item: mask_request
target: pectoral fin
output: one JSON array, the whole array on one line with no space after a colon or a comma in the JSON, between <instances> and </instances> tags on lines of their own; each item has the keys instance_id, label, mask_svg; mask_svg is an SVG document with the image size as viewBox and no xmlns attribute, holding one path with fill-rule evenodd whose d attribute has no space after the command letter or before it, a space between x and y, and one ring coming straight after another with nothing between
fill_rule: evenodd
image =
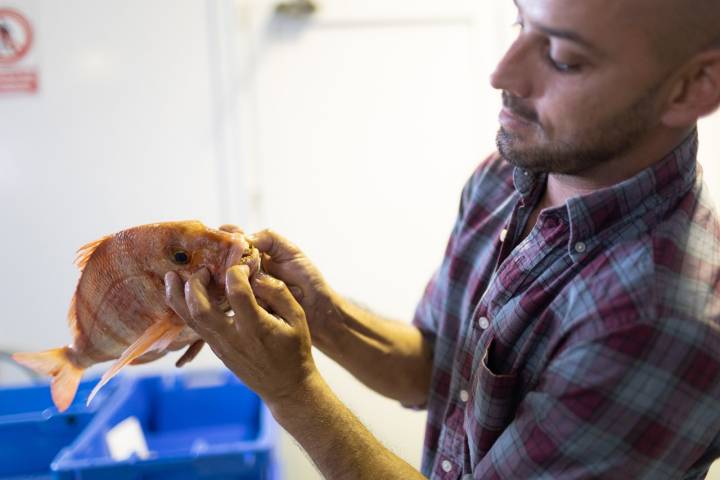
<instances>
[{"instance_id":1,"label":"pectoral fin","mask_svg":"<svg viewBox=\"0 0 720 480\"><path fill-rule=\"evenodd\" d=\"M180 358L176 363L176 367L180 368L181 367L195 359L196 357L202 349L205 343L203 340L198 340L190 345Z\"/></svg>"},{"instance_id":2,"label":"pectoral fin","mask_svg":"<svg viewBox=\"0 0 720 480\"><path fill-rule=\"evenodd\" d=\"M159 359L166 355L166 352L162 351L151 351L144 354L130 362L130 365L141 365L149 363Z\"/></svg>"},{"instance_id":3,"label":"pectoral fin","mask_svg":"<svg viewBox=\"0 0 720 480\"><path fill-rule=\"evenodd\" d=\"M176 324L167 319L156 322L151 326L132 344L127 348L112 366L102 377L100 381L95 387L88 398L87 402L88 406L99 390L125 366L148 352L165 350L181 332L184 326Z\"/></svg>"}]
</instances>

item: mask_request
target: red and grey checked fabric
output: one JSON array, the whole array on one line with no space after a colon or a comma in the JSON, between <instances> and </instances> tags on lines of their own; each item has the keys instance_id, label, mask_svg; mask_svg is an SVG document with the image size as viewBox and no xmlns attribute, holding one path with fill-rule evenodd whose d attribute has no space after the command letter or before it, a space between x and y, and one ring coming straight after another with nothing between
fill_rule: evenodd
<instances>
[{"instance_id":1,"label":"red and grey checked fabric","mask_svg":"<svg viewBox=\"0 0 720 480\"><path fill-rule=\"evenodd\" d=\"M463 190L460 211L442 265L430 281L413 320L434 346L434 364L422 472L433 479L661 479L704 478L713 460L720 455L720 226L696 161L697 132L665 158L627 181L589 195L572 198L564 206L543 211L528 238L518 242L532 209L540 199L547 177L515 169L495 154L480 165Z\"/></svg>"}]
</instances>

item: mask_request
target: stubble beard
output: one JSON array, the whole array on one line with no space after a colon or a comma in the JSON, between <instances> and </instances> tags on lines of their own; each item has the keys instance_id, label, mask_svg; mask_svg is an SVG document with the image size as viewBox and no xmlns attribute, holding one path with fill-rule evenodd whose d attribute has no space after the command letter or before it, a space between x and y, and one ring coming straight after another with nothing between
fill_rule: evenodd
<instances>
[{"instance_id":1,"label":"stubble beard","mask_svg":"<svg viewBox=\"0 0 720 480\"><path fill-rule=\"evenodd\" d=\"M549 173L569 175L577 174L607 162L624 154L633 148L640 138L657 125L658 121L655 109L655 100L658 88L653 88L647 92L628 108L603 121L600 125L584 129L574 134L571 141L558 140L537 142L529 145L524 145L521 138L501 127L497 133L496 142L498 150L504 159L512 165L537 173ZM545 132L538 121L532 124L540 136L546 138Z\"/></svg>"}]
</instances>

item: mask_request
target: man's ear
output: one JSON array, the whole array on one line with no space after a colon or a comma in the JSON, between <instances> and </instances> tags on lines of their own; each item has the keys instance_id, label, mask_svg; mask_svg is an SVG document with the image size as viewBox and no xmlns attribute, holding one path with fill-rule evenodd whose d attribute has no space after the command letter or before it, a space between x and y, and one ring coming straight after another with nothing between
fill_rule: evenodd
<instances>
[{"instance_id":1,"label":"man's ear","mask_svg":"<svg viewBox=\"0 0 720 480\"><path fill-rule=\"evenodd\" d=\"M683 71L677 76L671 94L668 99L668 104L661 120L664 125L672 128L685 127L695 124L699 118L706 116L717 110L720 105L720 48L700 53L683 67Z\"/></svg>"}]
</instances>

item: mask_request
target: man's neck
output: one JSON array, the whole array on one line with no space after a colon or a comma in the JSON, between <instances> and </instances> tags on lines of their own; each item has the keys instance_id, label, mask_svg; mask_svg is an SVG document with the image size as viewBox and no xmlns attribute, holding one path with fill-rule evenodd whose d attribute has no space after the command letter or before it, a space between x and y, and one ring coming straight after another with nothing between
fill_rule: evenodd
<instances>
[{"instance_id":1,"label":"man's neck","mask_svg":"<svg viewBox=\"0 0 720 480\"><path fill-rule=\"evenodd\" d=\"M591 193L598 190L610 187L634 176L643 170L660 161L685 140L695 127L687 129L674 130L665 129L661 132L657 132L640 142L629 151L606 162L574 175L554 174L549 174L545 192L538 206L540 210L564 205L570 198Z\"/></svg>"},{"instance_id":2,"label":"man's neck","mask_svg":"<svg viewBox=\"0 0 720 480\"><path fill-rule=\"evenodd\" d=\"M549 174L545 190L539 202L531 213L520 240L525 238L534 227L540 212L547 209L563 206L570 198L588 194L601 189L610 187L634 176L643 170L660 161L668 154L683 142L695 127L684 130L665 130L650 137L623 155L590 169L584 171L576 175Z\"/></svg>"}]
</instances>

